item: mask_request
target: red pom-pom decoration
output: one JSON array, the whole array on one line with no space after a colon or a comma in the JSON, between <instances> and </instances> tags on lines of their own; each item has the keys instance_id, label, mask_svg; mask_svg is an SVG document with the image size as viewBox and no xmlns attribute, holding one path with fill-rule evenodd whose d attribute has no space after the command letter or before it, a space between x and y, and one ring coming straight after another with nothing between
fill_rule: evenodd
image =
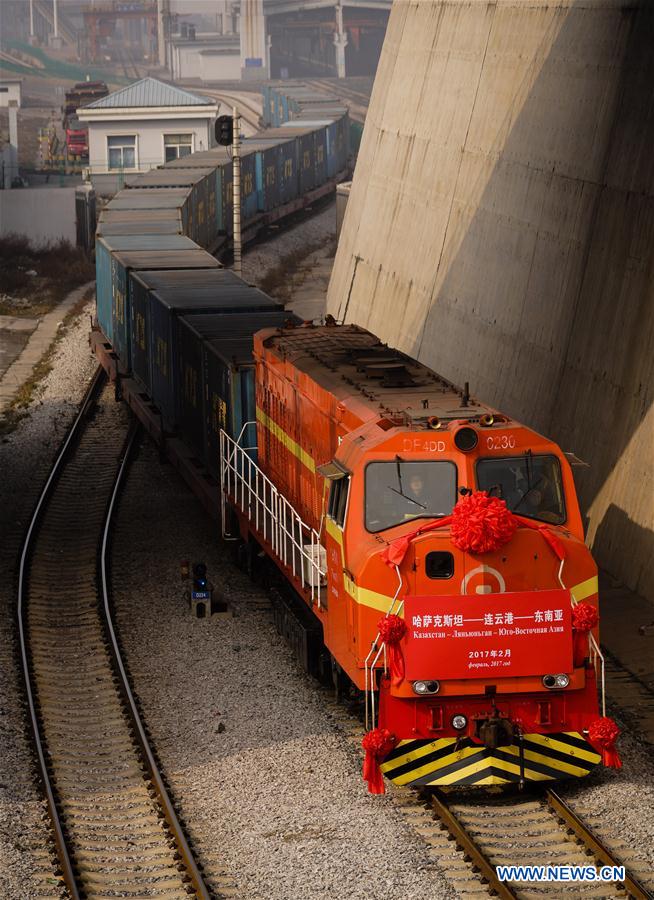
<instances>
[{"instance_id":1,"label":"red pom-pom decoration","mask_svg":"<svg viewBox=\"0 0 654 900\"><path fill-rule=\"evenodd\" d=\"M511 540L517 528L517 521L502 499L489 497L486 491L478 491L459 499L453 510L451 528L451 541L461 551L479 554L496 551Z\"/></svg>"},{"instance_id":2,"label":"red pom-pom decoration","mask_svg":"<svg viewBox=\"0 0 654 900\"><path fill-rule=\"evenodd\" d=\"M620 734L620 730L616 723L610 718L606 717L600 717L592 722L588 729L588 733L589 741L602 756L602 761L604 766L618 769L622 767L622 763L614 743Z\"/></svg>"},{"instance_id":3,"label":"red pom-pom decoration","mask_svg":"<svg viewBox=\"0 0 654 900\"><path fill-rule=\"evenodd\" d=\"M572 614L573 636L573 654L575 667L582 666L585 658L588 656L588 633L598 624L599 618L597 608L585 602L581 602L573 607Z\"/></svg>"},{"instance_id":4,"label":"red pom-pom decoration","mask_svg":"<svg viewBox=\"0 0 654 900\"><path fill-rule=\"evenodd\" d=\"M574 606L572 612L572 624L574 629L578 631L588 633L598 624L599 618L597 608L585 602L581 602Z\"/></svg>"},{"instance_id":5,"label":"red pom-pom decoration","mask_svg":"<svg viewBox=\"0 0 654 900\"><path fill-rule=\"evenodd\" d=\"M368 782L368 792L374 794L385 794L385 788L380 763L396 745L398 739L387 729L375 728L365 734L362 740L362 745L365 752L363 767L363 779Z\"/></svg>"},{"instance_id":6,"label":"red pom-pom decoration","mask_svg":"<svg viewBox=\"0 0 654 900\"><path fill-rule=\"evenodd\" d=\"M397 615L391 614L380 620L378 625L381 641L387 645L389 667L392 684L397 688L405 678L405 664L400 642L404 637L407 631L407 627L405 621Z\"/></svg>"},{"instance_id":7,"label":"red pom-pom decoration","mask_svg":"<svg viewBox=\"0 0 654 900\"><path fill-rule=\"evenodd\" d=\"M397 615L390 614L380 619L378 624L381 640L387 644L398 644L403 638L408 630L404 619Z\"/></svg>"}]
</instances>

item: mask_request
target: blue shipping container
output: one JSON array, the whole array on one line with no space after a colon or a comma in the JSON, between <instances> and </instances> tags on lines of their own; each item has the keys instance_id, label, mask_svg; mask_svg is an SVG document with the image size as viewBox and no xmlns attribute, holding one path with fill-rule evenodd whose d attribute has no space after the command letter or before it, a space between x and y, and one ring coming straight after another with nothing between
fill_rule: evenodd
<instances>
[{"instance_id":1,"label":"blue shipping container","mask_svg":"<svg viewBox=\"0 0 654 900\"><path fill-rule=\"evenodd\" d=\"M148 317L146 321L151 397L161 413L164 426L169 432L175 430L179 422L180 383L179 370L178 316L193 313L208 313L245 312L253 310L272 311L280 309L280 304L257 289L248 285L228 269L140 272L131 276L149 289Z\"/></svg>"}]
</instances>

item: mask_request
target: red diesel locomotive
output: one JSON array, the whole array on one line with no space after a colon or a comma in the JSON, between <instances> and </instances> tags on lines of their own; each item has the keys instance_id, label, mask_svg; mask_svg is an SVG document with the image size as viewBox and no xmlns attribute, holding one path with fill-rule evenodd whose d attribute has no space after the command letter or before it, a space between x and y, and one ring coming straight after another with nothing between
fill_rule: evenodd
<instances>
[{"instance_id":1,"label":"red diesel locomotive","mask_svg":"<svg viewBox=\"0 0 654 900\"><path fill-rule=\"evenodd\" d=\"M382 775L401 785L489 785L584 776L599 763L620 765L613 745L618 729L604 716L603 662L598 643L598 573L586 544L569 461L555 443L475 400L420 363L388 347L359 326L304 326L255 334L257 455L223 432L220 439L224 529L235 513L242 538L264 548L317 620L335 669L366 695L365 776L373 792L383 791Z\"/></svg>"}]
</instances>

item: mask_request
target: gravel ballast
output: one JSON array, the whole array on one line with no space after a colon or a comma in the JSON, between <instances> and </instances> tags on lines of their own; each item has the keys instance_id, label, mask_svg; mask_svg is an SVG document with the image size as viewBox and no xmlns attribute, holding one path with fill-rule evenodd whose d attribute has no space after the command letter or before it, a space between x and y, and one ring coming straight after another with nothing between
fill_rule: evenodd
<instances>
[{"instance_id":1,"label":"gravel ballast","mask_svg":"<svg viewBox=\"0 0 654 900\"><path fill-rule=\"evenodd\" d=\"M223 866L234 881L238 897L298 900L314 898L428 898L453 896L437 865L430 861L421 840L402 820L389 797L369 797L361 777L361 758L310 679L300 671L273 626L267 596L232 565L218 541L218 526L203 513L173 469L161 465L152 446L145 443L132 469L119 512L120 527L113 546L113 583L118 625L137 694L180 809L215 889L220 890L219 869ZM201 620L191 617L185 593L189 585L180 580L180 559L206 562L211 580L230 601L235 615Z\"/></svg>"},{"instance_id":2,"label":"gravel ballast","mask_svg":"<svg viewBox=\"0 0 654 900\"><path fill-rule=\"evenodd\" d=\"M330 242L335 237L336 217L335 203L333 201L310 217L304 219L297 224L264 242L254 244L244 252L242 263L242 277L250 283L260 286L270 271L278 266L283 258L300 258L310 253L311 249Z\"/></svg>"},{"instance_id":3,"label":"gravel ballast","mask_svg":"<svg viewBox=\"0 0 654 900\"><path fill-rule=\"evenodd\" d=\"M34 770L27 721L23 714L22 674L18 665L16 619L16 566L22 536L54 455L67 428L73 419L95 366L88 347L88 323L93 304L89 304L76 321L64 329L52 359L52 370L36 389L33 400L14 430L0 439L0 528L3 536L0 545L0 710L0 896L5 900L25 900L32 897L61 896L59 881L54 875L48 843L50 836L49 824L44 819L46 807L34 782Z\"/></svg>"}]
</instances>

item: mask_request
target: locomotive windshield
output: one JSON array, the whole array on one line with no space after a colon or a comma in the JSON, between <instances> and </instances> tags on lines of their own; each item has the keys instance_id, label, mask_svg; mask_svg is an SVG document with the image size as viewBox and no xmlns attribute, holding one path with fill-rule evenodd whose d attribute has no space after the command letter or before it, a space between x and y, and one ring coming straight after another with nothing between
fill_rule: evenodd
<instances>
[{"instance_id":1,"label":"locomotive windshield","mask_svg":"<svg viewBox=\"0 0 654 900\"><path fill-rule=\"evenodd\" d=\"M368 464L365 475L365 522L368 532L378 532L414 519L433 518L449 515L456 501L456 486L457 472L456 467L452 462L438 461L404 462L398 457L393 461L376 462Z\"/></svg>"},{"instance_id":2,"label":"locomotive windshield","mask_svg":"<svg viewBox=\"0 0 654 900\"><path fill-rule=\"evenodd\" d=\"M529 453L519 457L484 459L477 462L477 480L479 489L487 491L491 495L505 500L508 508L519 515L555 524L562 524L566 519L564 496L559 460L552 456L535 456Z\"/></svg>"}]
</instances>

